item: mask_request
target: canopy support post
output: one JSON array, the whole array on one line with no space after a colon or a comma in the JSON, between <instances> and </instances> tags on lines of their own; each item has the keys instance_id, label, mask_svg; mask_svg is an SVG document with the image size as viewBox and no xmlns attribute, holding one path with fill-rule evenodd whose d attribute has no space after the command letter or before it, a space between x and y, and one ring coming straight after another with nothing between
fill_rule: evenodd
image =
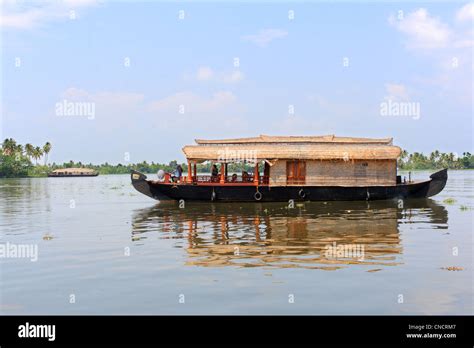
<instances>
[{"instance_id":1,"label":"canopy support post","mask_svg":"<svg viewBox=\"0 0 474 348\"><path fill-rule=\"evenodd\" d=\"M258 162L255 163L254 174L254 185L258 187L259 179Z\"/></svg>"},{"instance_id":2,"label":"canopy support post","mask_svg":"<svg viewBox=\"0 0 474 348\"><path fill-rule=\"evenodd\" d=\"M225 183L225 164L223 163L221 163L221 168L220 183L223 184Z\"/></svg>"},{"instance_id":3,"label":"canopy support post","mask_svg":"<svg viewBox=\"0 0 474 348\"><path fill-rule=\"evenodd\" d=\"M192 171L191 162L192 161L188 160L188 176L187 180L190 184L192 181Z\"/></svg>"}]
</instances>

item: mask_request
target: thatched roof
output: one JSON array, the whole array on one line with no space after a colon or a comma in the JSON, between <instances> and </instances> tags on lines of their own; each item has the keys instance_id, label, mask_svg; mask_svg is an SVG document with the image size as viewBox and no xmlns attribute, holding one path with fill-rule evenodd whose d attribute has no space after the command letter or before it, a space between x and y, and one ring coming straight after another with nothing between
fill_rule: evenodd
<instances>
[{"instance_id":1,"label":"thatched roof","mask_svg":"<svg viewBox=\"0 0 474 348\"><path fill-rule=\"evenodd\" d=\"M183 147L183 151L189 160L202 161L206 160L231 162L242 160L273 160L278 159L327 160L351 160L355 159L368 160L393 160L398 158L401 152L400 148L392 145L392 139L373 139L326 136L310 137L282 137L260 136L258 137L250 138L215 140L195 140L199 145L190 145Z\"/></svg>"},{"instance_id":2,"label":"thatched roof","mask_svg":"<svg viewBox=\"0 0 474 348\"><path fill-rule=\"evenodd\" d=\"M212 140L196 139L195 142L200 145L215 144L249 144L256 143L254 144L269 143L323 143L334 144L338 143L351 144L378 144L391 145L393 138L378 138L380 139L369 138L338 137L334 135L314 136L275 136L261 135L257 137Z\"/></svg>"},{"instance_id":3,"label":"thatched roof","mask_svg":"<svg viewBox=\"0 0 474 348\"><path fill-rule=\"evenodd\" d=\"M91 174L96 172L92 169L86 168L63 168L61 169L57 169L52 171L52 173L56 173L77 174L83 173L84 174Z\"/></svg>"}]
</instances>

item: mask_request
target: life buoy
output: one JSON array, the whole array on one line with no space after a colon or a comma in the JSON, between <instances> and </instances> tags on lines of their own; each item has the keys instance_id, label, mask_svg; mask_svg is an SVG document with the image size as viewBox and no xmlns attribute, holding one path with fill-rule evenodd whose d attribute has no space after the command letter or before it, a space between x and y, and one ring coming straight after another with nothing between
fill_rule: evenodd
<instances>
[{"instance_id":1,"label":"life buoy","mask_svg":"<svg viewBox=\"0 0 474 348\"><path fill-rule=\"evenodd\" d=\"M306 196L306 194L304 190L302 189L300 189L298 193L299 196L304 199Z\"/></svg>"},{"instance_id":2,"label":"life buoy","mask_svg":"<svg viewBox=\"0 0 474 348\"><path fill-rule=\"evenodd\" d=\"M262 198L262 194L258 191L256 191L254 195L254 199L257 201L260 201Z\"/></svg>"}]
</instances>

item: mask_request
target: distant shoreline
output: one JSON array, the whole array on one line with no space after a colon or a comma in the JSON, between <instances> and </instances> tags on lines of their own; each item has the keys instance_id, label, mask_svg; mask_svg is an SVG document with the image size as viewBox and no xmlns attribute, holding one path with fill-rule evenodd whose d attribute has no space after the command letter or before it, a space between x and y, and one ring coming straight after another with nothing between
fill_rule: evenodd
<instances>
[{"instance_id":1,"label":"distant shoreline","mask_svg":"<svg viewBox=\"0 0 474 348\"><path fill-rule=\"evenodd\" d=\"M426 172L433 171L439 169L439 168L415 169L404 169L398 168L398 173L409 173ZM43 175L37 175L15 176L0 176L0 179L4 179L27 178L46 178L48 177L47 173ZM118 175L128 175L131 173L129 172L112 173L108 172L109 173L99 173L99 176ZM467 171L474 170L474 168L453 168L447 170L451 171ZM154 172L148 171L141 171L147 175L151 175L156 174L158 170ZM199 174L209 174L210 172L203 171ZM187 171L183 171L183 176L187 176ZM88 176L83 176L86 177Z\"/></svg>"},{"instance_id":2,"label":"distant shoreline","mask_svg":"<svg viewBox=\"0 0 474 348\"><path fill-rule=\"evenodd\" d=\"M60 164L48 164L48 156L52 146L50 142L45 143L42 147L29 144L18 144L14 139L10 138L4 140L1 145L0 158L0 178L9 177L46 177L52 170L70 168L87 168L96 171L99 175L116 174L129 174L132 169L147 174L157 173L160 169L166 172L174 172L179 164L182 168L184 173L188 171L188 165L174 160L167 164L144 161L140 163L121 164L113 165L106 162L99 165L71 161ZM418 152L409 153L403 149L397 162L398 171L421 171L438 170L446 168L450 170L457 170L474 169L474 156L469 152L463 152L461 157L454 153L445 153L435 150L428 155ZM228 168L229 172L252 171L255 165L244 163L229 163ZM206 172L210 173L212 164L208 163L197 164L197 171L201 173Z\"/></svg>"}]
</instances>

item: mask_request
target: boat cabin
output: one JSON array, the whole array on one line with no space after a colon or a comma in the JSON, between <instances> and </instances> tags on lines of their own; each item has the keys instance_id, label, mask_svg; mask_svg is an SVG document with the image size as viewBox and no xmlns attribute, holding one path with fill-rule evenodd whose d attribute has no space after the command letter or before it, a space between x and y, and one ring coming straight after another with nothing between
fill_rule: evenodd
<instances>
[{"instance_id":1,"label":"boat cabin","mask_svg":"<svg viewBox=\"0 0 474 348\"><path fill-rule=\"evenodd\" d=\"M183 176L179 183L174 183L168 174L164 179L165 183L202 185L229 185L286 186L396 186L397 176L397 159L401 152L400 148L392 145L392 138L377 139L328 136L271 136L261 135L257 137L215 140L196 139L196 145L189 145L182 147L187 160L189 169L187 175ZM218 167L218 172L213 175L199 175L196 170L197 163L210 162ZM253 164L253 172L233 173L228 172L228 163L242 163Z\"/></svg>"},{"instance_id":2,"label":"boat cabin","mask_svg":"<svg viewBox=\"0 0 474 348\"><path fill-rule=\"evenodd\" d=\"M98 176L98 172L94 171L93 169L85 168L60 168L62 169L58 169L54 170L47 175L50 177L75 177Z\"/></svg>"}]
</instances>

